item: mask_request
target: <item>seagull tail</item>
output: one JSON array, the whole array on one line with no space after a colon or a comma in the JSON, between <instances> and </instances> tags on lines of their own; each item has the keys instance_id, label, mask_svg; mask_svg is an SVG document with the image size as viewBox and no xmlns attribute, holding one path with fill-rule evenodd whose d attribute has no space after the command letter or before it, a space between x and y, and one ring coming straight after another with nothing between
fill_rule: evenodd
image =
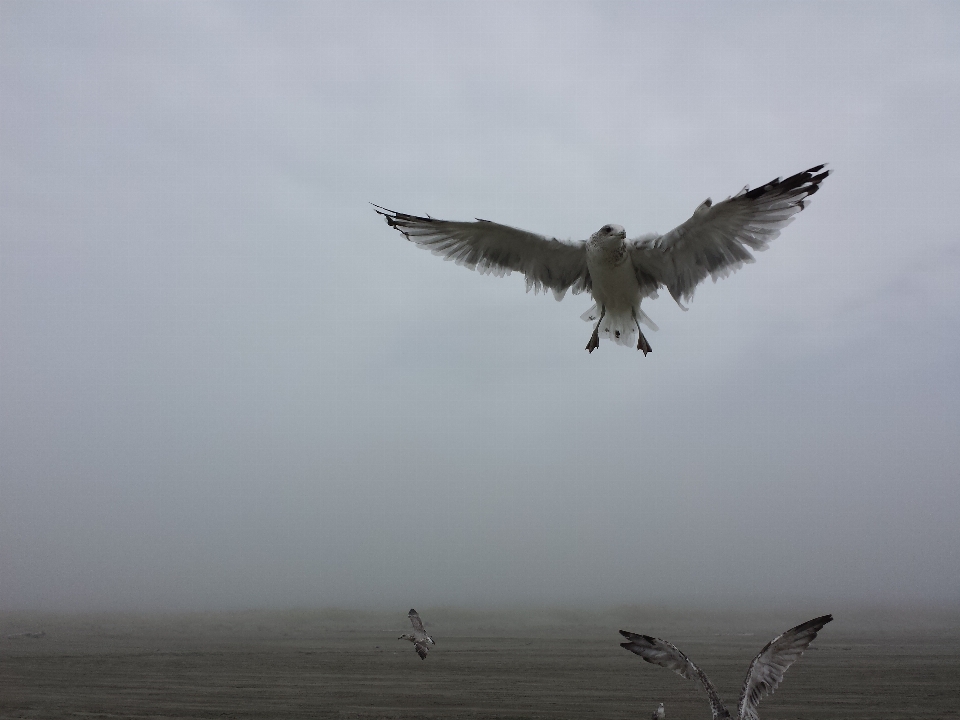
<instances>
[{"instance_id":1,"label":"seagull tail","mask_svg":"<svg viewBox=\"0 0 960 720\"><path fill-rule=\"evenodd\" d=\"M632 312L629 309L625 310L613 311L608 308L599 329L600 337L612 340L618 344L630 347L637 346L637 320L653 330L658 330L657 326L643 311L638 308ZM596 322L600 315L599 307L595 304L581 315L581 319L587 322Z\"/></svg>"}]
</instances>

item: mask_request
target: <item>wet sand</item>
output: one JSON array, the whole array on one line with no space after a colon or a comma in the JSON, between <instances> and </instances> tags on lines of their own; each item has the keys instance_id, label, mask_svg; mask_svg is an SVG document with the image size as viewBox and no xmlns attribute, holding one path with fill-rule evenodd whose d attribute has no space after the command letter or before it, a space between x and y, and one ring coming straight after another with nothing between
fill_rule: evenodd
<instances>
[{"instance_id":1,"label":"wet sand","mask_svg":"<svg viewBox=\"0 0 960 720\"><path fill-rule=\"evenodd\" d=\"M708 673L733 713L748 664L763 645L780 632L822 610L771 614L675 612L650 608L622 608L595 615L575 611L475 612L418 608L438 644L422 662L409 642L396 640L406 629L405 607L395 614L336 611L255 612L149 616L123 615L64 616L0 614L0 718L133 717L166 718L628 718L647 718L660 701L665 703L669 720L711 717L705 694L692 682L643 661L620 648L619 628L661 636L675 643ZM787 674L782 687L759 706L764 720L817 719L960 718L960 613L919 613L907 611L855 615L834 611L835 619Z\"/></svg>"}]
</instances>

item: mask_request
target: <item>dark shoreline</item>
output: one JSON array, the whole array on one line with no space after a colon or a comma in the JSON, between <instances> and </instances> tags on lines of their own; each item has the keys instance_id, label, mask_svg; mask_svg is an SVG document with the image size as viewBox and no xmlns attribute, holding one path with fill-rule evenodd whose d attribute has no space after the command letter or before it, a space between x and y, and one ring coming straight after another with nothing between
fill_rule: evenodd
<instances>
[{"instance_id":1,"label":"dark shoreline","mask_svg":"<svg viewBox=\"0 0 960 720\"><path fill-rule=\"evenodd\" d=\"M640 660L618 647L620 626L672 640L706 671L732 710L749 662L768 639L806 618L801 610L758 613L689 612L653 607L620 607L594 613L567 609L481 611L422 607L420 612L438 643L424 662L397 636L405 630L406 614L336 609L153 614L103 613L69 615L0 613L0 717L62 718L75 716L181 718L237 717L476 718L510 717L627 719L644 717L663 701L672 719L710 717L705 697L695 684ZM948 610L889 609L859 612L827 607L836 617L788 673L780 689L760 705L763 720L822 717L847 719L959 717L955 690L960 674L960 613Z\"/></svg>"}]
</instances>

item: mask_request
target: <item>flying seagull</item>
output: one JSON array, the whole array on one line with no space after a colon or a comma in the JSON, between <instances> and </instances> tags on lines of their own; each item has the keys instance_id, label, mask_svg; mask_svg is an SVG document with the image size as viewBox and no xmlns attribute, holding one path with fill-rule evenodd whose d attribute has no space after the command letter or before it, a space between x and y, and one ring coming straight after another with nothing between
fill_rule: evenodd
<instances>
[{"instance_id":1,"label":"flying seagull","mask_svg":"<svg viewBox=\"0 0 960 720\"><path fill-rule=\"evenodd\" d=\"M652 714L652 720L665 720L665 711L664 704L661 702L656 710Z\"/></svg>"},{"instance_id":2,"label":"flying seagull","mask_svg":"<svg viewBox=\"0 0 960 720\"><path fill-rule=\"evenodd\" d=\"M819 165L785 179L779 178L751 191L746 187L734 196L714 205L708 197L688 220L662 236L653 232L627 241L623 226L606 224L586 241L566 242L485 220L458 222L404 214L374 205L375 210L406 238L442 257L480 272L503 276L517 270L525 275L527 290L551 290L559 301L570 288L575 295L588 290L596 304L580 317L596 324L586 348L591 354L599 345L600 335L622 345L632 345L635 330L638 334L636 347L647 355L652 349L639 326L641 322L654 331L658 328L640 308L642 299L657 297L658 288L665 287L679 306L693 297L696 286L709 275L715 282L755 259L749 250L764 250L808 203L830 171Z\"/></svg>"},{"instance_id":3,"label":"flying seagull","mask_svg":"<svg viewBox=\"0 0 960 720\"><path fill-rule=\"evenodd\" d=\"M737 716L739 720L759 720L757 708L761 699L767 694L772 694L779 685L787 669L798 659L824 626L833 620L832 615L828 614L801 624L785 632L766 645L751 663L741 692ZM699 679L706 690L713 714L714 720L731 717L710 680L685 654L672 644L660 639L621 630L620 634L629 640L620 645L651 663L668 668L688 679Z\"/></svg>"},{"instance_id":4,"label":"flying seagull","mask_svg":"<svg viewBox=\"0 0 960 720\"><path fill-rule=\"evenodd\" d=\"M414 643L415 650L421 659L425 659L428 652L427 644L435 645L434 639L425 633L423 624L419 615L414 608L408 612L408 617L414 630L413 634L404 634L397 639L405 639Z\"/></svg>"}]
</instances>

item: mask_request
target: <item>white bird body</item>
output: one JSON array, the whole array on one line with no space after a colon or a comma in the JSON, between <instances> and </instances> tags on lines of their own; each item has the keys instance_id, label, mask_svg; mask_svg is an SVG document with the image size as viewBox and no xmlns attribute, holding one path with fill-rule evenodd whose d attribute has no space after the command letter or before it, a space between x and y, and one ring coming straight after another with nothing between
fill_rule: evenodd
<instances>
[{"instance_id":1,"label":"white bird body","mask_svg":"<svg viewBox=\"0 0 960 720\"><path fill-rule=\"evenodd\" d=\"M432 637L426 634L422 621L416 610L411 608L408 614L408 618L413 628L413 634L403 634L397 639L404 639L413 643L416 651L421 659L425 659L428 651L427 644L436 645Z\"/></svg>"},{"instance_id":2,"label":"white bird body","mask_svg":"<svg viewBox=\"0 0 960 720\"><path fill-rule=\"evenodd\" d=\"M658 708L654 711L652 720L665 720L665 710L664 705L661 701Z\"/></svg>"},{"instance_id":3,"label":"white bird body","mask_svg":"<svg viewBox=\"0 0 960 720\"><path fill-rule=\"evenodd\" d=\"M623 345L632 345L637 321L640 317L640 304L643 299L635 268L625 243L626 233L620 225L609 225L594 234L586 243L586 261L592 284L591 293L596 305L580 317L589 320L603 308L604 318L598 329L599 334Z\"/></svg>"},{"instance_id":4,"label":"white bird body","mask_svg":"<svg viewBox=\"0 0 960 720\"><path fill-rule=\"evenodd\" d=\"M715 205L707 198L688 220L664 235L648 234L628 241L621 225L606 225L585 241L569 243L489 221L457 222L404 214L374 206L389 224L418 245L476 271L504 276L515 270L524 273L528 290L551 290L559 301L567 291L590 292L596 304L580 317L597 324L586 349L592 353L599 345L600 335L622 345L632 344L635 330L639 335L637 348L646 354L652 350L640 328L641 321L655 331L657 326L639 309L643 299L656 297L659 287L665 287L678 304L693 297L696 286L707 277L722 278L754 259L749 250L762 250L804 209L830 171L819 165L783 180L779 178L752 191L747 189Z\"/></svg>"}]
</instances>

